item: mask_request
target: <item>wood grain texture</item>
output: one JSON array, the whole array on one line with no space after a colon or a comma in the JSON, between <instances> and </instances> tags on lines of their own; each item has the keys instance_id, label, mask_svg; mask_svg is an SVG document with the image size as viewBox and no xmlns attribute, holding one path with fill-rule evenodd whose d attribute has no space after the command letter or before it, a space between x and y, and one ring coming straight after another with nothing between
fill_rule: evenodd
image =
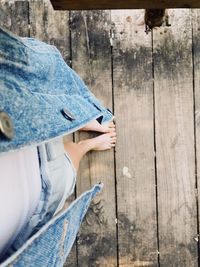
<instances>
[{"instance_id":1,"label":"wood grain texture","mask_svg":"<svg viewBox=\"0 0 200 267\"><path fill-rule=\"evenodd\" d=\"M77 196L101 180L105 184L104 191L93 202L80 231L79 238L67 260L65 267L102 267L157 266L157 229L159 240L159 265L163 267L190 267L197 266L197 225L196 188L200 193L200 94L199 90L200 84L200 10L193 10L193 36L191 21L190 10L178 10L170 11L170 22L173 27L154 30L153 37L153 48L151 36L144 33L144 26L137 26L137 22L143 11L137 10L74 12L55 12L48 0L10 1L0 0L0 25L22 36L31 36L57 46L68 63L72 62L74 68L105 106L115 111L118 140L116 150L116 165L115 167L113 151L89 153L81 163L77 187ZM76 140L93 137L95 134L76 134ZM73 135L65 137L65 142L73 141ZM196 169L197 177L195 177L195 147L196 149ZM65 205L68 205L76 196L72 196ZM192 63L192 36L193 40L193 66ZM116 214L118 218L118 226L116 231ZM118 234L118 249L119 255L117 255L117 232ZM158 212L158 230L157 225L156 211ZM157 195L158 211L156 207L156 191ZM195 95L193 99L193 82ZM115 171L117 184L115 186Z\"/></svg>"},{"instance_id":2,"label":"wood grain texture","mask_svg":"<svg viewBox=\"0 0 200 267\"><path fill-rule=\"evenodd\" d=\"M11 27L11 31L18 35L22 37L26 37L29 36L29 2L27 1L17 1L13 3L12 8Z\"/></svg>"},{"instance_id":3,"label":"wood grain texture","mask_svg":"<svg viewBox=\"0 0 200 267\"><path fill-rule=\"evenodd\" d=\"M142 27L137 26L137 21L140 16L142 11L125 11L112 11L111 15L113 26L113 70L114 92L114 98L118 140L116 148L116 163L117 185L118 211L118 235L119 257L119 266L157 266L157 240L156 217L156 201L154 155L154 134L153 111L153 94L152 71L152 58L151 35L146 35Z\"/></svg>"},{"instance_id":4,"label":"wood grain texture","mask_svg":"<svg viewBox=\"0 0 200 267\"><path fill-rule=\"evenodd\" d=\"M195 101L194 105L195 119L195 133L196 153L196 166L197 184L196 184L198 195L197 194L198 208L198 212L199 212L200 202L200 150L200 90L199 92L200 86L200 35L199 37L200 29L200 9L196 9L198 10L192 10L193 26L193 54L194 80L194 97ZM198 219L198 224L200 221L200 216ZM199 237L196 239L199 240ZM200 228L200 223L199 226Z\"/></svg>"},{"instance_id":5,"label":"wood grain texture","mask_svg":"<svg viewBox=\"0 0 200 267\"><path fill-rule=\"evenodd\" d=\"M32 36L49 43L56 46L61 52L64 59L67 63L70 63L70 46L69 23L69 12L63 11L54 11L49 1L47 0L30 0L30 32L31 36Z\"/></svg>"},{"instance_id":6,"label":"wood grain texture","mask_svg":"<svg viewBox=\"0 0 200 267\"><path fill-rule=\"evenodd\" d=\"M100 1L96 0L51 0L51 2L55 9L64 10L78 10L99 9L136 9L141 8L139 9L152 8L189 8L189 7L194 8L200 7L200 2L197 0L150 0L152 1L146 0L120 0L116 1L108 0L104 0Z\"/></svg>"},{"instance_id":7,"label":"wood grain texture","mask_svg":"<svg viewBox=\"0 0 200 267\"><path fill-rule=\"evenodd\" d=\"M82 161L80 166L79 177L77 184L77 194L79 195L96 183L101 181L105 185L103 191L94 201L89 209L84 222L82 226L78 240L78 258L79 266L83 267L90 266L109 267L116 266L117 256L117 250L115 214L115 182L113 156L113 150L108 151L96 152L90 152ZM71 17L72 54L72 67L83 79L92 91L103 103L106 106L112 110L112 90L111 67L110 32L110 13L106 11L101 11L97 12L72 12ZM80 133L76 135L77 141L81 139L92 138L94 134Z\"/></svg>"},{"instance_id":8,"label":"wood grain texture","mask_svg":"<svg viewBox=\"0 0 200 267\"><path fill-rule=\"evenodd\" d=\"M8 30L12 31L15 34L23 37L24 36L28 36L29 34L29 26L28 28L29 20L29 5L28 1L5 1L1 0L0 3L0 25Z\"/></svg>"},{"instance_id":9,"label":"wood grain texture","mask_svg":"<svg viewBox=\"0 0 200 267\"><path fill-rule=\"evenodd\" d=\"M154 73L155 95L155 115L156 137L156 146L158 193L158 211L160 258L160 262L161 266L197 266L197 244L195 240L197 233L197 214L195 196L195 164L194 141L193 99L192 47L192 35L190 14L190 10L179 10L170 12L171 22L173 26L169 29L154 31Z\"/></svg>"},{"instance_id":10,"label":"wood grain texture","mask_svg":"<svg viewBox=\"0 0 200 267\"><path fill-rule=\"evenodd\" d=\"M6 28L4 29L10 30L11 28L11 20L12 16L11 5L10 3L6 1L6 2L1 0L0 3L0 26Z\"/></svg>"}]
</instances>

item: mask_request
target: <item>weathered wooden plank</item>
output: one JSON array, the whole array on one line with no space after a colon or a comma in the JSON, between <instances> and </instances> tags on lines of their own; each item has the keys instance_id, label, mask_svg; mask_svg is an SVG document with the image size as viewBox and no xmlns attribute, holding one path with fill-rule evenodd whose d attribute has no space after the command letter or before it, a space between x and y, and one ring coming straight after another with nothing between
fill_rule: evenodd
<instances>
[{"instance_id":1,"label":"weathered wooden plank","mask_svg":"<svg viewBox=\"0 0 200 267\"><path fill-rule=\"evenodd\" d=\"M200 2L197 0L150 0L152 1L146 0L120 0L116 1L110 0L104 0L100 1L96 0L75 0L77 1L71 0L51 0L51 2L54 7L54 9L64 10L78 10L99 9L134 9L143 8L141 9L148 8L189 8L187 7L195 8L200 7Z\"/></svg>"},{"instance_id":2,"label":"weathered wooden plank","mask_svg":"<svg viewBox=\"0 0 200 267\"><path fill-rule=\"evenodd\" d=\"M198 9L192 11L193 25L193 53L194 81L194 97L195 101L194 105L195 117L195 135L196 155L196 168L197 182L196 186L198 191L198 199L197 197L198 204L198 208L200 207L200 155L200 94L199 90L200 86L200 35L199 37L200 29L200 9ZM198 211L198 223L200 223L200 219L199 210ZM200 224L198 226L198 231L200 228ZM200 238L198 237L197 241Z\"/></svg>"},{"instance_id":3,"label":"weathered wooden plank","mask_svg":"<svg viewBox=\"0 0 200 267\"><path fill-rule=\"evenodd\" d=\"M31 36L32 36L49 43L56 46L60 51L62 55L66 62L70 63L70 52L69 19L69 13L65 11L54 11L49 1L47 0L30 0L30 32Z\"/></svg>"},{"instance_id":4,"label":"weathered wooden plank","mask_svg":"<svg viewBox=\"0 0 200 267\"><path fill-rule=\"evenodd\" d=\"M29 34L28 22L29 20L29 5L28 1L9 1L1 0L0 3L0 25L5 28L20 36L28 36Z\"/></svg>"},{"instance_id":5,"label":"weathered wooden plank","mask_svg":"<svg viewBox=\"0 0 200 267\"><path fill-rule=\"evenodd\" d=\"M190 14L190 10L172 10L170 14L172 26L170 29L160 30L154 31L154 74L155 96L155 114L156 142L158 205L158 211L160 262L161 266L197 266L197 244L195 239L197 232L197 213L195 195L195 165L194 142L193 97L192 49L192 36Z\"/></svg>"},{"instance_id":6,"label":"weathered wooden plank","mask_svg":"<svg viewBox=\"0 0 200 267\"><path fill-rule=\"evenodd\" d=\"M157 242L156 201L155 180L154 147L153 99L152 66L152 56L151 35L146 35L142 27L137 25L137 21L143 11L111 11L111 18L114 25L113 60L114 101L118 140L116 150L117 197L118 199L118 235L119 257L119 266L157 266Z\"/></svg>"},{"instance_id":7,"label":"weathered wooden plank","mask_svg":"<svg viewBox=\"0 0 200 267\"><path fill-rule=\"evenodd\" d=\"M28 1L15 1L12 6L11 23L11 31L20 36L25 37L29 36L29 26L28 28L29 22L29 5Z\"/></svg>"},{"instance_id":8,"label":"weathered wooden plank","mask_svg":"<svg viewBox=\"0 0 200 267\"><path fill-rule=\"evenodd\" d=\"M4 29L10 30L11 28L11 3L7 1L3 0L0 0L0 26L6 28Z\"/></svg>"},{"instance_id":9,"label":"weathered wooden plank","mask_svg":"<svg viewBox=\"0 0 200 267\"><path fill-rule=\"evenodd\" d=\"M78 241L78 259L79 265L84 267L91 266L107 267L117 265L117 251L115 215L115 184L113 150L101 152L91 152L84 158L80 166L79 177L77 185L77 191L78 195L96 183L102 181L105 185L102 193L95 200L91 206L81 229ZM112 109L112 90L111 67L110 32L110 13L106 11L101 11L97 12L72 12L71 19L72 51L72 66L96 95L108 108ZM80 133L76 139L93 137L93 134Z\"/></svg>"},{"instance_id":10,"label":"weathered wooden plank","mask_svg":"<svg viewBox=\"0 0 200 267\"><path fill-rule=\"evenodd\" d=\"M66 62L70 63L71 59L70 43L69 22L69 12L62 12L54 11L49 1L45 0L33 1L35 0L30 0L30 33L32 37L37 38L41 40L56 46L60 50ZM64 266L77 267L77 258L76 243L75 243L70 253ZM64 137L64 142L69 142L73 141L73 135L71 134ZM75 193L66 201L66 206L70 204L75 198Z\"/></svg>"}]
</instances>

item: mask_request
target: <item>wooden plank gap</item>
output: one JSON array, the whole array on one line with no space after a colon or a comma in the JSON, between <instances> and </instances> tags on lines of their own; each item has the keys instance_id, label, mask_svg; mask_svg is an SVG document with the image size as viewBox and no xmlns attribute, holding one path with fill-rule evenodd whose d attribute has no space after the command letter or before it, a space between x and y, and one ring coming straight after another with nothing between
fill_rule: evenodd
<instances>
[{"instance_id":1,"label":"wooden plank gap","mask_svg":"<svg viewBox=\"0 0 200 267\"><path fill-rule=\"evenodd\" d=\"M160 255L159 250L160 252L159 237L159 214L158 191L158 182L157 163L157 152L156 133L156 107L155 92L154 73L154 63L153 50L154 52L153 43L153 37L154 39L153 31L151 32L151 36L152 56L152 70L153 96L153 122L154 140L154 159L155 177L155 185L156 203L156 215L157 233L156 231L157 237L157 251L158 267L160 267Z\"/></svg>"},{"instance_id":2,"label":"wooden plank gap","mask_svg":"<svg viewBox=\"0 0 200 267\"><path fill-rule=\"evenodd\" d=\"M195 148L195 170L196 182L195 189L197 212L197 237L194 239L197 241L198 251L198 263L200 267L200 243L199 239L200 233L200 229L199 198L200 200L199 193L199 182L200 184L199 177L199 155L200 157L199 150L199 141L200 143L199 135L198 116L199 110L198 112L200 102L200 98L198 90L200 80L199 79L199 71L200 67L198 47L200 43L199 37L200 23L199 9L195 10L192 10L192 40L193 68L193 92L194 114L194 135L195 145L194 150Z\"/></svg>"}]
</instances>

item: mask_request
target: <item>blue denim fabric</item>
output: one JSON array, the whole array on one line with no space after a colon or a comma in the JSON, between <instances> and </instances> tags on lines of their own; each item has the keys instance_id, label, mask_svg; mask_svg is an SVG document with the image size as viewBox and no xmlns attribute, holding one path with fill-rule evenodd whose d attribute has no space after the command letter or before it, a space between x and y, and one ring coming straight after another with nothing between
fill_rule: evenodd
<instances>
[{"instance_id":1,"label":"blue denim fabric","mask_svg":"<svg viewBox=\"0 0 200 267\"><path fill-rule=\"evenodd\" d=\"M82 195L74 202L73 202L69 208L56 216L51 220L43 227L31 238L14 254L1 265L1 267L6 267L10 266L15 267L41 267L62 267L68 255L75 240L77 233L79 227L92 199L102 188L102 183L93 187L90 191L86 192Z\"/></svg>"},{"instance_id":2,"label":"blue denim fabric","mask_svg":"<svg viewBox=\"0 0 200 267\"><path fill-rule=\"evenodd\" d=\"M34 39L28 38L19 38L0 28L0 110L5 112L11 117L14 127L15 134L13 140L1 140L0 145L0 153L19 148L33 144L38 144L51 139L77 130L90 121L101 116L103 123L112 119L112 114L106 109L101 104L88 89L84 83L72 69L66 65L59 51L54 47ZM72 113L75 119L70 119L61 112L65 109Z\"/></svg>"},{"instance_id":3,"label":"blue denim fabric","mask_svg":"<svg viewBox=\"0 0 200 267\"><path fill-rule=\"evenodd\" d=\"M38 208L29 223L18 238L12 249L19 249L1 266L62 266L71 248L74 241L81 222L91 200L100 189L102 185L97 185L90 191L84 194L70 206L67 210L53 218L52 217L60 200L60 196L54 199L51 176L48 172L48 153L51 149L51 144L63 135L73 132L80 128L90 121L96 118L102 117L102 123L112 119L112 114L105 108L101 104L94 96L74 71L65 64L58 50L54 47L34 39L28 38L20 38L0 28L0 111L6 112L11 119L14 127L14 136L11 140L4 138L0 134L0 153L4 153L30 145L37 145L40 158L43 188ZM72 114L73 119L62 113L64 108ZM39 229L21 248L20 247L29 235L33 233ZM64 177L60 174L59 178Z\"/></svg>"}]
</instances>

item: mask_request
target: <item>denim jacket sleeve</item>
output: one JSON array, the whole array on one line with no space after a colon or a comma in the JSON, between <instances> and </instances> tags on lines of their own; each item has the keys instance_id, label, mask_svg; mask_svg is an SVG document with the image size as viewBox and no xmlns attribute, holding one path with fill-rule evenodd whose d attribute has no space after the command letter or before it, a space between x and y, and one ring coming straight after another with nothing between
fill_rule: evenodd
<instances>
[{"instance_id":1,"label":"denim jacket sleeve","mask_svg":"<svg viewBox=\"0 0 200 267\"><path fill-rule=\"evenodd\" d=\"M79 77L64 61L58 50L54 47L37 40L30 38L19 38L0 28L0 110L8 114L13 125L14 133L13 138L9 140L1 136L0 143L0 153L20 148L28 145L39 144L43 142L62 135L76 131L88 122L102 116L104 122L111 120L112 114L104 107L101 104L89 90Z\"/></svg>"}]
</instances>

